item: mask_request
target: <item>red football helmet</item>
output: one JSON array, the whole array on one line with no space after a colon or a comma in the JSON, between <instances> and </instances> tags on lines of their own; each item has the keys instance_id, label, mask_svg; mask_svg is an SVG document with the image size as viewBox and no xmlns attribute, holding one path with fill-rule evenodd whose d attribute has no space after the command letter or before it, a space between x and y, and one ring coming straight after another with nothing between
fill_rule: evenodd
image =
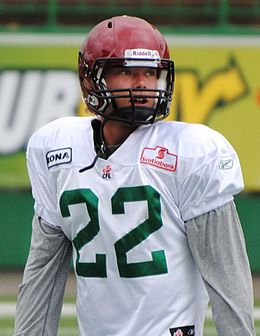
<instances>
[{"instance_id":1,"label":"red football helmet","mask_svg":"<svg viewBox=\"0 0 260 336\"><path fill-rule=\"evenodd\" d=\"M161 33L153 26L144 20L136 17L124 16L118 16L101 22L92 29L83 43L79 53L78 66L79 79L83 95L83 99L89 110L108 119L123 121L133 125L146 124L165 118L169 113L170 105L172 98L174 83L174 63L170 59L169 49L165 40ZM146 67L156 68L157 78L157 88L153 90L144 88L133 89L135 88L124 89L120 88L111 90L106 84L105 75L108 68L119 65L125 67ZM143 99L154 98L154 106L150 108L135 103L139 98ZM121 98L129 98L131 106L118 108L116 101Z\"/></svg>"}]
</instances>

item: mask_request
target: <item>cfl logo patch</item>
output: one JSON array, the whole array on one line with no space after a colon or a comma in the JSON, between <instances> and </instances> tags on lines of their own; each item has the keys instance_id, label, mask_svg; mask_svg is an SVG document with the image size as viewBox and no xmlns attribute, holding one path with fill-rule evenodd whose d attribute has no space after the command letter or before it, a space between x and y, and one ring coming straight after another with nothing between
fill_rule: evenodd
<instances>
[{"instance_id":1,"label":"cfl logo patch","mask_svg":"<svg viewBox=\"0 0 260 336\"><path fill-rule=\"evenodd\" d=\"M111 179L111 171L112 169L110 165L109 164L105 166L102 170L102 178L105 179Z\"/></svg>"}]
</instances>

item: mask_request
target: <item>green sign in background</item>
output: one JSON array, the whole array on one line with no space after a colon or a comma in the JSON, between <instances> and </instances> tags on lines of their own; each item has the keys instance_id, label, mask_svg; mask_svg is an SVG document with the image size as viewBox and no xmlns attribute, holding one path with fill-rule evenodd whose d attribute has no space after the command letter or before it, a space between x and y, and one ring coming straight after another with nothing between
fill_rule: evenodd
<instances>
[{"instance_id":1,"label":"green sign in background","mask_svg":"<svg viewBox=\"0 0 260 336\"><path fill-rule=\"evenodd\" d=\"M226 136L236 149L240 157L245 178L247 193L243 193L236 198L236 202L242 222L247 244L251 265L253 271L260 271L260 251L259 247L260 229L260 199L258 195L249 192L260 192L260 156L258 150L260 143L260 134L259 130L260 122L260 58L259 45L255 46L201 46L178 45L171 48L172 54L176 64L176 86L170 119L178 119L190 122L202 122L219 131ZM31 220L33 212L33 202L29 189L29 180L27 175L25 157L25 144L19 151L6 155L0 155L0 206L2 217L0 241L0 267L20 267L24 265L28 251L31 228ZM2 45L0 49L0 67L1 73L9 69L65 69L76 72L78 46L74 45L70 46ZM82 115L82 106L79 100L77 112Z\"/></svg>"},{"instance_id":2,"label":"green sign in background","mask_svg":"<svg viewBox=\"0 0 260 336\"><path fill-rule=\"evenodd\" d=\"M24 45L20 46L0 46L0 71L11 69L51 69L55 68L60 69L70 69L76 71L77 59L77 48L62 46L57 47L51 46L41 46ZM0 188L8 188L6 189L20 188L24 189L29 187L29 181L26 169L25 156L24 147L19 152L8 155L0 155ZM24 122L29 123L29 120L24 120Z\"/></svg>"}]
</instances>

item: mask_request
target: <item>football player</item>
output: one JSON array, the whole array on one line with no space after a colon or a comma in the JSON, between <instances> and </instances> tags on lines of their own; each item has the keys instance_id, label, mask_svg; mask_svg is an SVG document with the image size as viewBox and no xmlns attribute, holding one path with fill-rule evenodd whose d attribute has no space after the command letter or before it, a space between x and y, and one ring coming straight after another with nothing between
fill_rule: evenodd
<instances>
[{"instance_id":1,"label":"football player","mask_svg":"<svg viewBox=\"0 0 260 336\"><path fill-rule=\"evenodd\" d=\"M155 27L138 17L118 16L99 23L88 35L79 52L78 71L83 98L93 117L65 117L45 125L30 138L27 153L28 167L35 204L35 213L30 251L18 297L15 332L17 336L53 336L57 333L65 285L70 266L72 248L77 282L77 318L81 336L158 336L189 335L202 336L205 314L209 298L218 335L254 336L252 282L242 229L232 197L243 189L243 181L239 160L234 149L222 135L204 125L162 121L169 113L174 85L174 65L165 39Z\"/></svg>"}]
</instances>

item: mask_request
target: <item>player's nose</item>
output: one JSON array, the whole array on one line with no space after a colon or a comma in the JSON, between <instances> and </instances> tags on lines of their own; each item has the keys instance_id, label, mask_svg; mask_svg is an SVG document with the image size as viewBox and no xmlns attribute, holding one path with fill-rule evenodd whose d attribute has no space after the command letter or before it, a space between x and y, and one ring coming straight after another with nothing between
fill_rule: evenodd
<instances>
[{"instance_id":1,"label":"player's nose","mask_svg":"<svg viewBox=\"0 0 260 336\"><path fill-rule=\"evenodd\" d=\"M133 87L136 88L145 88L146 86L146 78L144 74L139 72L135 74L134 73L133 80Z\"/></svg>"}]
</instances>

